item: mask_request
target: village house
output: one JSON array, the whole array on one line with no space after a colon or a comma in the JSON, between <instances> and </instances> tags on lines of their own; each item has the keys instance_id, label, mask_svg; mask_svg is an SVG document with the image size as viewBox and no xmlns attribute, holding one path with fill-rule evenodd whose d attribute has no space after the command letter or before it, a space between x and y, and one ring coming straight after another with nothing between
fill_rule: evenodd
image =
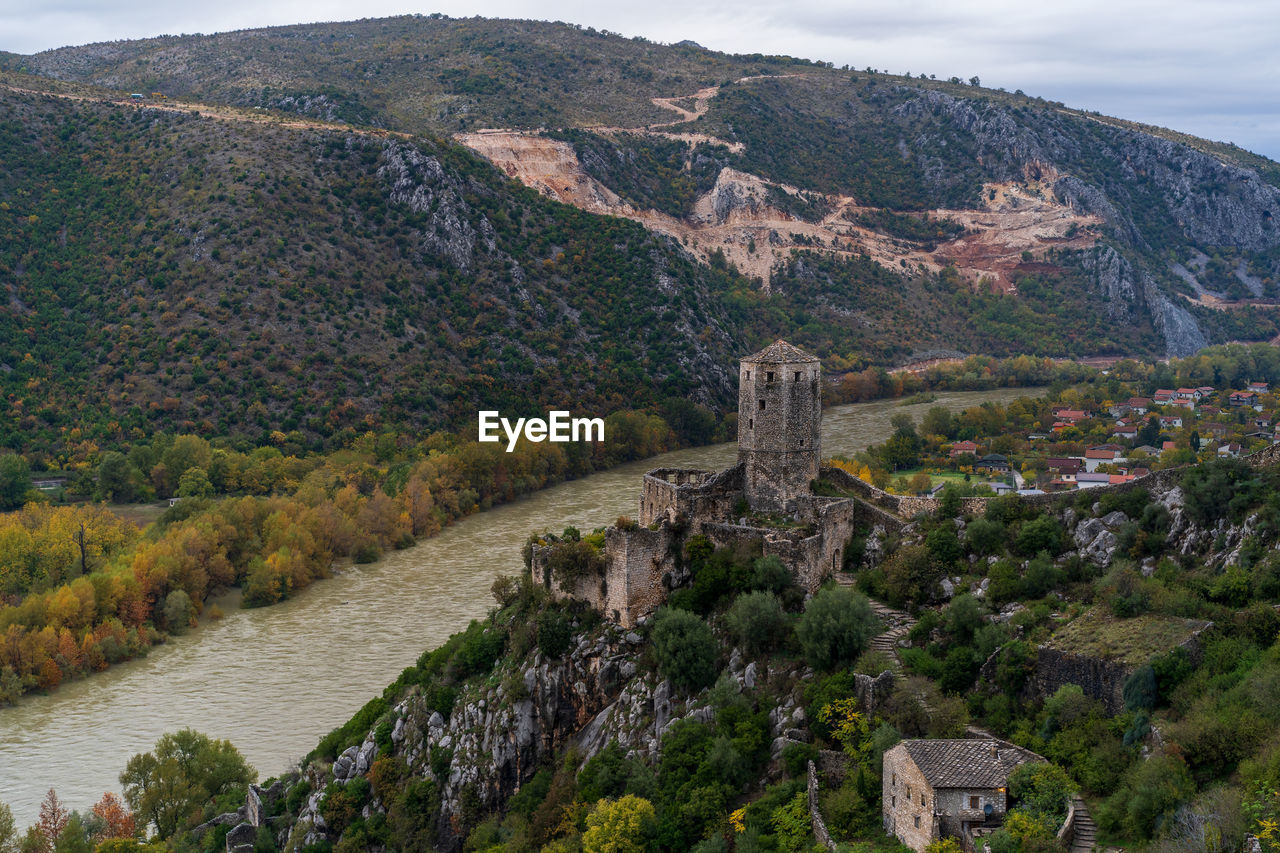
<instances>
[{"instance_id":1,"label":"village house","mask_svg":"<svg viewBox=\"0 0 1280 853\"><path fill-rule=\"evenodd\" d=\"M1228 402L1231 407L1251 407L1261 412L1261 406L1257 404L1257 394L1251 391L1235 391L1229 397Z\"/></svg>"},{"instance_id":2,"label":"village house","mask_svg":"<svg viewBox=\"0 0 1280 853\"><path fill-rule=\"evenodd\" d=\"M1082 460L1073 457L1059 458L1051 457L1046 460L1046 469L1057 478L1065 482L1074 482L1075 477L1082 467Z\"/></svg>"},{"instance_id":3,"label":"village house","mask_svg":"<svg viewBox=\"0 0 1280 853\"><path fill-rule=\"evenodd\" d=\"M1111 464L1120 461L1124 461L1119 450L1101 447L1087 449L1085 455L1085 470L1089 472L1095 472L1100 465Z\"/></svg>"},{"instance_id":4,"label":"village house","mask_svg":"<svg viewBox=\"0 0 1280 853\"><path fill-rule=\"evenodd\" d=\"M964 454L976 455L978 448L977 444L968 440L962 440L954 443L951 448L950 457L955 458Z\"/></svg>"},{"instance_id":5,"label":"village house","mask_svg":"<svg viewBox=\"0 0 1280 853\"><path fill-rule=\"evenodd\" d=\"M1169 389L1158 389L1153 396L1153 403L1156 405L1167 405L1176 397L1176 392Z\"/></svg>"},{"instance_id":6,"label":"village house","mask_svg":"<svg viewBox=\"0 0 1280 853\"><path fill-rule=\"evenodd\" d=\"M1081 471L1076 478L1076 485L1078 489L1094 488L1111 484L1111 475L1106 473Z\"/></svg>"},{"instance_id":7,"label":"village house","mask_svg":"<svg viewBox=\"0 0 1280 853\"><path fill-rule=\"evenodd\" d=\"M999 827L1008 809L1008 779L1013 770L1024 763L1045 761L1041 756L1007 742L989 739L926 739L904 740L883 755L882 810L884 831L919 853L931 843L945 837L959 838L966 849L973 849L971 838L976 830Z\"/></svg>"},{"instance_id":8,"label":"village house","mask_svg":"<svg viewBox=\"0 0 1280 853\"><path fill-rule=\"evenodd\" d=\"M1001 454L988 454L975 463L975 471L980 470L987 471L993 473L1009 473L1011 470L1007 457Z\"/></svg>"},{"instance_id":9,"label":"village house","mask_svg":"<svg viewBox=\"0 0 1280 853\"><path fill-rule=\"evenodd\" d=\"M1252 382L1247 386L1247 390L1257 394L1265 394L1269 392L1269 384L1266 382Z\"/></svg>"}]
</instances>

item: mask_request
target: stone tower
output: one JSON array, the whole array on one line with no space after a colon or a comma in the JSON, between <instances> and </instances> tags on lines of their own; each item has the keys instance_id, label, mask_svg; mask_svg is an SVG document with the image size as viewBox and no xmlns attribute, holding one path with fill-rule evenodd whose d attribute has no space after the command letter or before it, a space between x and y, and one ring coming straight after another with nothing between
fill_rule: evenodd
<instances>
[{"instance_id":1,"label":"stone tower","mask_svg":"<svg viewBox=\"0 0 1280 853\"><path fill-rule=\"evenodd\" d=\"M796 496L810 494L810 482L818 477L820 456L821 392L821 372L819 359L779 339L758 353L742 359L740 367L739 418L739 462L745 464L745 494L752 509L774 512L785 511Z\"/></svg>"}]
</instances>

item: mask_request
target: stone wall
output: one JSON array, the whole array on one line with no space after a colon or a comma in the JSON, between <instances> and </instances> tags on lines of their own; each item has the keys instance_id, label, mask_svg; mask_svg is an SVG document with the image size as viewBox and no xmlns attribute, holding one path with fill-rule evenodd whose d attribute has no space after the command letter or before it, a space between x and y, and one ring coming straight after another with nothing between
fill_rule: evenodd
<instances>
[{"instance_id":1,"label":"stone wall","mask_svg":"<svg viewBox=\"0 0 1280 853\"><path fill-rule=\"evenodd\" d=\"M743 497L743 466L739 464L720 472L711 472L693 469L656 468L643 476L638 518L640 525L646 527L665 520L673 522L682 516L695 527L704 521L728 518L737 502Z\"/></svg>"},{"instance_id":2,"label":"stone wall","mask_svg":"<svg viewBox=\"0 0 1280 853\"><path fill-rule=\"evenodd\" d=\"M980 825L987 820L985 806L990 805L992 809L991 819L1000 820L1007 811L1007 801L1005 792L997 788L981 788L963 789L945 788L936 791L936 810L939 814L939 835L961 838L966 834L966 825ZM978 797L978 803L976 808L970 806L970 797Z\"/></svg>"},{"instance_id":3,"label":"stone wall","mask_svg":"<svg viewBox=\"0 0 1280 853\"><path fill-rule=\"evenodd\" d=\"M941 504L940 498L925 496L908 496L889 494L838 468L823 467L820 476L838 488L856 495L862 500L875 507L904 519L910 519L922 513L935 513ZM1136 489L1160 490L1180 483L1185 467L1158 470L1131 482L1088 489L1087 493L1097 495L1096 500L1104 493L1122 493ZM1048 509L1054 509L1076 502L1080 493L1079 489L1062 492L1021 496L1017 499L1023 504ZM961 499L961 512L982 517L993 497L968 497ZM1280 449L1274 446L1247 458L1256 468L1280 462ZM1269 454L1266 458L1260 459L1264 454Z\"/></svg>"},{"instance_id":4,"label":"stone wall","mask_svg":"<svg viewBox=\"0 0 1280 853\"><path fill-rule=\"evenodd\" d=\"M628 530L612 527L607 529L604 551L605 565L602 573L575 579L569 589L562 588L561 580L548 569L547 561L553 546L534 546L530 571L533 582L544 586L555 599L572 599L584 601L623 627L633 627L639 619L650 614L663 603L678 571L676 560L679 535L671 525L664 523L655 529L637 528Z\"/></svg>"},{"instance_id":5,"label":"stone wall","mask_svg":"<svg viewBox=\"0 0 1280 853\"><path fill-rule=\"evenodd\" d=\"M1123 686L1139 665L1080 655L1047 646L1039 646L1035 669L1030 686L1040 698L1047 698L1067 683L1080 686L1085 695L1103 702L1109 715L1116 715L1124 711ZM1213 622L1200 622L1197 627L1189 628L1188 636L1176 646L1185 650L1193 664L1198 664L1201 654L1200 635L1213 626Z\"/></svg>"},{"instance_id":6,"label":"stone wall","mask_svg":"<svg viewBox=\"0 0 1280 853\"><path fill-rule=\"evenodd\" d=\"M807 790L808 804L812 828L816 841L826 850L834 851L837 847L828 830L820 810L818 792L818 780L815 764L811 759L808 763L807 782Z\"/></svg>"},{"instance_id":7,"label":"stone wall","mask_svg":"<svg viewBox=\"0 0 1280 853\"><path fill-rule=\"evenodd\" d=\"M922 851L938 837L939 829L932 805L934 793L902 743L885 752L883 757L882 808L884 831L896 837L913 850ZM924 805L920 804L923 793Z\"/></svg>"},{"instance_id":8,"label":"stone wall","mask_svg":"<svg viewBox=\"0 0 1280 853\"><path fill-rule=\"evenodd\" d=\"M1114 715L1124 711L1123 690L1124 684L1137 667L1133 665L1098 658L1082 656L1042 646L1038 651L1035 673L1033 679L1035 692L1042 697L1049 697L1065 684L1074 684L1081 687L1085 695L1103 701L1109 715Z\"/></svg>"},{"instance_id":9,"label":"stone wall","mask_svg":"<svg viewBox=\"0 0 1280 853\"><path fill-rule=\"evenodd\" d=\"M606 572L608 593L601 609L605 614L624 627L632 627L642 618L651 614L666 601L667 595L677 573L678 535L672 526L664 523L655 530L644 528L625 531L613 526L607 530L605 553L610 563Z\"/></svg>"}]
</instances>

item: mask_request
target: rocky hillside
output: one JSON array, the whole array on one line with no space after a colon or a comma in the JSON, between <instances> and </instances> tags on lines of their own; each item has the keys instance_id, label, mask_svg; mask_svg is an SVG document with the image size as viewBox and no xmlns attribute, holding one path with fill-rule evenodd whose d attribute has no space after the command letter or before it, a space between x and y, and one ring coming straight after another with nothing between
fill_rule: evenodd
<instances>
[{"instance_id":1,"label":"rocky hillside","mask_svg":"<svg viewBox=\"0 0 1280 853\"><path fill-rule=\"evenodd\" d=\"M1168 839L1178 825L1164 817L1243 807L1204 799L1219 785L1273 771L1248 760L1280 732L1280 715L1267 698L1280 679L1276 658L1278 570L1274 458L1259 466L1236 460L1157 474L1132 488L1086 491L1039 503L1000 498L982 516L928 517L865 529L847 574L808 601L753 555L705 551L689 542L690 586L675 592L668 610L628 633L576 605L549 601L543 591L511 581L494 585L500 608L421 660L348 723L325 738L299 771L252 795L248 807L197 829L199 834L245 822L238 836L283 849L577 849L597 813L625 794L644 799L656 816L642 829L657 850L716 849L730 835L742 844L776 844L791 831L779 814L794 800L800 840L819 822L840 841L880 841L879 755L901 737L956 737L974 723L1060 764L1108 834L1133 843ZM1054 679L1068 666L1088 669L1084 690ZM915 617L860 598L849 585L913 611ZM809 617L836 600L846 620ZM1232 817L1224 832L1237 842L1248 825ZM1149 797L1144 811L1128 807L1135 797ZM1151 794L1152 774L1166 786Z\"/></svg>"},{"instance_id":2,"label":"rocky hillside","mask_svg":"<svg viewBox=\"0 0 1280 853\"><path fill-rule=\"evenodd\" d=\"M699 267L666 240L626 221L595 216L548 201L504 178L481 159L444 141L312 124L269 122L244 111L151 108L0 90L0 156L9 165L0 176L0 388L10 412L2 438L6 446L48 450L83 440L113 445L162 429L262 439L271 431L296 432L309 443L332 442L376 426L428 431L474 424L476 408L516 409L527 416L552 407L600 414L677 397L721 408L733 392L725 365L750 346L724 306L726 292L747 283Z\"/></svg>"},{"instance_id":3,"label":"rocky hillside","mask_svg":"<svg viewBox=\"0 0 1280 853\"><path fill-rule=\"evenodd\" d=\"M863 331L889 322L921 300L919 278L954 270L965 288L1014 294L1046 288L1071 309L1043 339L1031 334L1032 350L1071 355L1087 340L1090 352L1186 354L1211 341L1268 338L1276 332L1278 233L1271 218L1280 200L1276 164L1233 147L1075 110L1044 100L962 84L853 71L789 58L723 55L691 45L665 46L560 24L432 17L399 18L89 45L6 59L6 66L58 80L270 109L409 132L465 132L459 139L540 192L590 211L629 217L676 239L704 263L723 257L764 286L797 294L838 333L813 335L815 348L851 336L840 356L890 362L904 354ZM823 278L880 288L857 264L862 257L893 273L896 288L916 291L902 301L856 288L831 293ZM964 307L980 330L970 350L998 351L1010 331L983 306ZM932 330L914 318L897 326L922 339ZM1023 304L1036 316L1046 307L1033 296ZM808 256L830 271L815 281Z\"/></svg>"}]
</instances>

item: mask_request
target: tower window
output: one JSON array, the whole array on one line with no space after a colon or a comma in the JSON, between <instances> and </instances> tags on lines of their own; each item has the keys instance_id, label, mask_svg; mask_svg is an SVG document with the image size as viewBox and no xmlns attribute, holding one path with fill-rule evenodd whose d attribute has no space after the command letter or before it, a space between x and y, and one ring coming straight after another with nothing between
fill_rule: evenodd
<instances>
[{"instance_id":1,"label":"tower window","mask_svg":"<svg viewBox=\"0 0 1280 853\"><path fill-rule=\"evenodd\" d=\"M800 447L803 447L804 445L804 441L802 438L799 442Z\"/></svg>"},{"instance_id":2,"label":"tower window","mask_svg":"<svg viewBox=\"0 0 1280 853\"><path fill-rule=\"evenodd\" d=\"M774 372L766 372L766 382L770 382L774 381Z\"/></svg>"},{"instance_id":3,"label":"tower window","mask_svg":"<svg viewBox=\"0 0 1280 853\"><path fill-rule=\"evenodd\" d=\"M762 400L759 401L759 409L761 410L765 410L766 408L766 401L762 399Z\"/></svg>"},{"instance_id":4,"label":"tower window","mask_svg":"<svg viewBox=\"0 0 1280 853\"><path fill-rule=\"evenodd\" d=\"M794 381L799 382L801 377L801 372L797 370L794 374Z\"/></svg>"},{"instance_id":5,"label":"tower window","mask_svg":"<svg viewBox=\"0 0 1280 853\"><path fill-rule=\"evenodd\" d=\"M751 376L751 372L748 368L745 372L745 379L750 380Z\"/></svg>"},{"instance_id":6,"label":"tower window","mask_svg":"<svg viewBox=\"0 0 1280 853\"><path fill-rule=\"evenodd\" d=\"M754 425L754 420L753 418L749 418L749 423L748 428L752 429Z\"/></svg>"}]
</instances>

